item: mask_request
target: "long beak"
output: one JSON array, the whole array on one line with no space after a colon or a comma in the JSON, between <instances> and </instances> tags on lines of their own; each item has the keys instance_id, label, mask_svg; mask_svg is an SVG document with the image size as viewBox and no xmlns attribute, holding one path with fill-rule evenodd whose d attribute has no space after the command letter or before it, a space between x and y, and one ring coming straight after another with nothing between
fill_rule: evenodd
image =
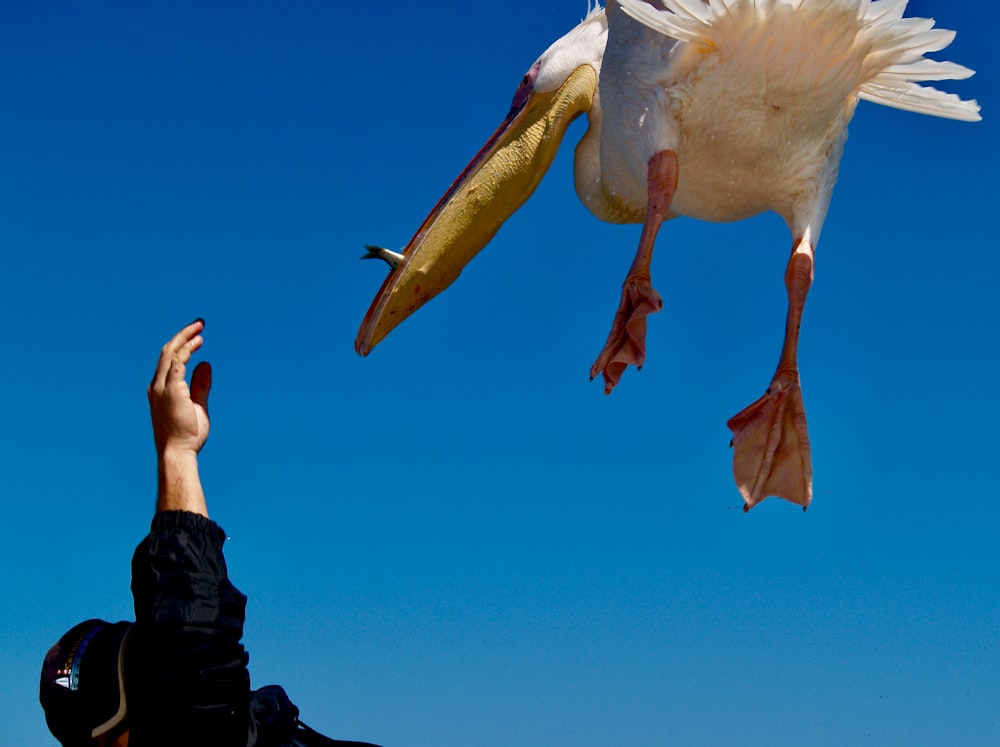
<instances>
[{"instance_id":1,"label":"long beak","mask_svg":"<svg viewBox=\"0 0 1000 747\"><path fill-rule=\"evenodd\" d=\"M501 226L532 194L552 161L570 122L580 114L590 110L597 87L597 74L589 64L575 69L557 91L550 93L534 93L519 107L514 107L500 126L433 209L403 251L402 260L390 273L365 316L355 342L355 350L364 357L394 328L422 305L449 286L465 266L492 238Z\"/></svg>"}]
</instances>

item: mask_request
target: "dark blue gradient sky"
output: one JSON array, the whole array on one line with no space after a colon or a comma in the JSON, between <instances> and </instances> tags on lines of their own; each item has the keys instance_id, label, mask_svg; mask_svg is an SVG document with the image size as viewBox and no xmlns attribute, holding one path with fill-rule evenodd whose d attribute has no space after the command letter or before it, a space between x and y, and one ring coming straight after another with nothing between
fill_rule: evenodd
<instances>
[{"instance_id":1,"label":"dark blue gradient sky","mask_svg":"<svg viewBox=\"0 0 1000 747\"><path fill-rule=\"evenodd\" d=\"M608 397L586 375L605 338L640 229L602 224L575 199L571 149L586 127L580 119L539 190L452 287L399 328L367 360L355 356L352 341L385 268L358 260L365 242L400 247L503 116L526 67L587 12L584 0L541 3L105 2L34 0L0 8L0 318L4 318L0 483L4 512L0 743L51 745L37 700L36 676L46 647L80 618L130 618L129 558L154 509L155 464L144 391L162 342L196 315L208 320L202 354L215 365L211 435L201 466L212 515L227 530L230 571L250 599L246 637L254 685L281 682L317 729L398 747L924 744L983 745L1000 743L1000 626L997 236L996 6L990 2L912 2L909 11L960 32L942 58L977 69L974 79L942 86L983 104L984 122L966 125L860 103L817 257L816 278L804 318L800 365L813 445L816 499L808 513L774 498L745 516L731 476L728 418L764 392L781 346L788 231L774 214L727 226L677 219L662 228L652 275L666 308L649 320L648 363Z\"/></svg>"}]
</instances>

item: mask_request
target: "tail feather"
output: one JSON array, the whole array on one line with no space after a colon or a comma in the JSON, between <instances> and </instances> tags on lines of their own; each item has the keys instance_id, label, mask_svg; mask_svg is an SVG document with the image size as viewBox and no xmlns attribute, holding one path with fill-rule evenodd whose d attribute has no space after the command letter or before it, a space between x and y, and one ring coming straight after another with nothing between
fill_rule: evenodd
<instances>
[{"instance_id":1,"label":"tail feather","mask_svg":"<svg viewBox=\"0 0 1000 747\"><path fill-rule=\"evenodd\" d=\"M909 0L875 0L869 7L865 14L865 24L874 30L893 25L901 21Z\"/></svg>"},{"instance_id":2,"label":"tail feather","mask_svg":"<svg viewBox=\"0 0 1000 747\"><path fill-rule=\"evenodd\" d=\"M875 103L908 111L957 120L973 122L981 120L980 108L976 100L964 100L957 96L932 88L918 85L896 76L883 75L864 85L859 92L859 98Z\"/></svg>"},{"instance_id":3,"label":"tail feather","mask_svg":"<svg viewBox=\"0 0 1000 747\"><path fill-rule=\"evenodd\" d=\"M952 62L923 59L917 62L904 65L894 65L887 68L882 75L889 75L912 81L949 80L964 80L974 75L975 71L961 65Z\"/></svg>"}]
</instances>

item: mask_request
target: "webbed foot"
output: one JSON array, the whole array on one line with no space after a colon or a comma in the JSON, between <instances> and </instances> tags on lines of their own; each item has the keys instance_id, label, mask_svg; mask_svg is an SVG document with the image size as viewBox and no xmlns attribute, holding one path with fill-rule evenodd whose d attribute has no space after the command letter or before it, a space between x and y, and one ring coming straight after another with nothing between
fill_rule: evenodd
<instances>
[{"instance_id":1,"label":"webbed foot","mask_svg":"<svg viewBox=\"0 0 1000 747\"><path fill-rule=\"evenodd\" d=\"M733 471L738 488L745 501L744 511L748 511L768 496L776 496L807 508L812 498L812 477L810 447L805 413L797 371L782 370L777 373L765 395L730 419L727 424L733 432L732 446L734 450Z\"/></svg>"}]
</instances>

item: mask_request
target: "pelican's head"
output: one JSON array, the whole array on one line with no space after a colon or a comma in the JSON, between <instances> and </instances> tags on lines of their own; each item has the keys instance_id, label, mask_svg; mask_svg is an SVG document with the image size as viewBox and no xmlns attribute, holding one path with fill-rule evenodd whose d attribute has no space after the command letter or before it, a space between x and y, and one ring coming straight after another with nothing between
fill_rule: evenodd
<instances>
[{"instance_id":1,"label":"pelican's head","mask_svg":"<svg viewBox=\"0 0 1000 747\"><path fill-rule=\"evenodd\" d=\"M551 163L570 122L592 107L607 35L607 24L603 8L595 6L580 24L549 47L527 71L514 95L510 111L500 126L439 201L402 252L402 261L391 271L364 318L354 345L359 355L366 356L395 326L457 279L462 269L494 236L502 223L530 197Z\"/></svg>"}]
</instances>

